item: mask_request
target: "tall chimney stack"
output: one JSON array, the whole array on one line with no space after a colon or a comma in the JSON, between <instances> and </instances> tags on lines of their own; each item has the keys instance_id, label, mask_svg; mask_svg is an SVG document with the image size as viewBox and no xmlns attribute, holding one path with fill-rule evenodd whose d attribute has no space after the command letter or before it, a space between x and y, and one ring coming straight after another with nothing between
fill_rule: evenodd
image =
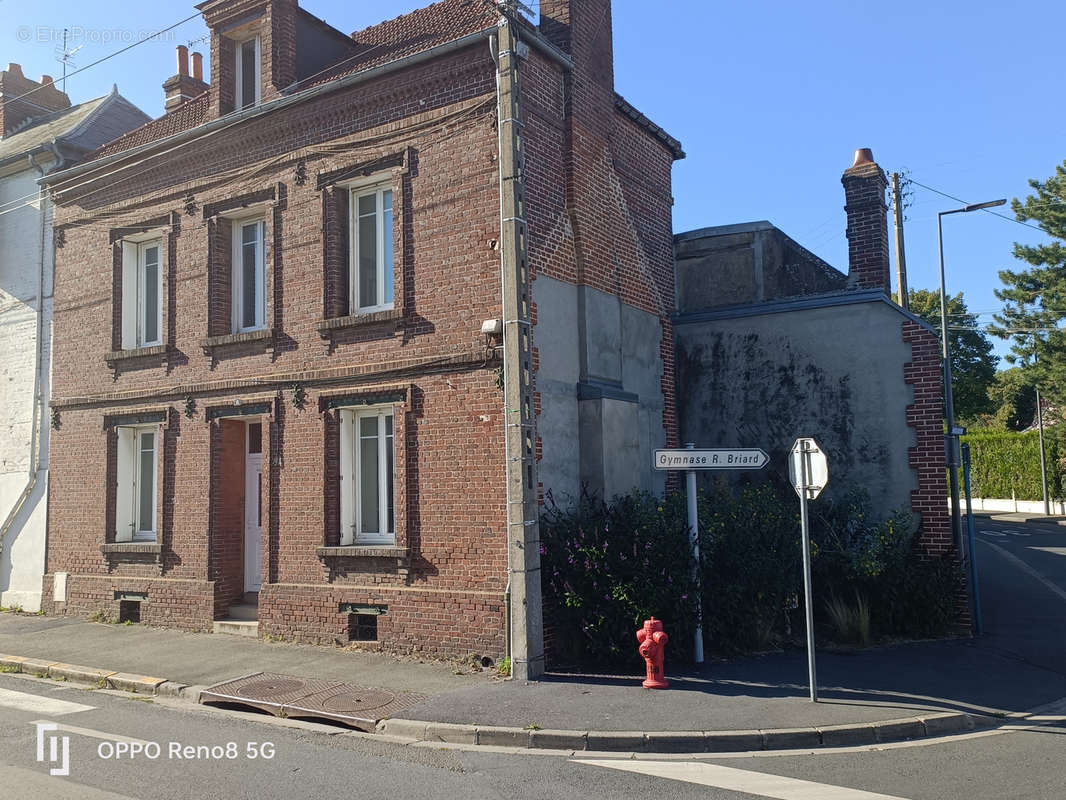
<instances>
[{"instance_id":1,"label":"tall chimney stack","mask_svg":"<svg viewBox=\"0 0 1066 800\"><path fill-rule=\"evenodd\" d=\"M0 138L13 132L25 124L28 120L70 107L71 104L67 95L56 88L51 77L44 74L40 83L26 78L19 63L10 63L6 70L0 70Z\"/></svg>"},{"instance_id":2,"label":"tall chimney stack","mask_svg":"<svg viewBox=\"0 0 1066 800\"><path fill-rule=\"evenodd\" d=\"M869 147L855 150L853 165L845 171L841 179L845 190L847 222L847 236L849 243L849 287L855 289L878 289L891 296L891 279L885 193L888 183L885 173L876 163Z\"/></svg>"},{"instance_id":3,"label":"tall chimney stack","mask_svg":"<svg viewBox=\"0 0 1066 800\"><path fill-rule=\"evenodd\" d=\"M176 49L177 74L173 76L163 83L165 94L165 111L169 113L187 101L203 93L209 87L202 79L202 56L198 53L192 53L193 74L189 75L189 58L188 47L179 44Z\"/></svg>"}]
</instances>

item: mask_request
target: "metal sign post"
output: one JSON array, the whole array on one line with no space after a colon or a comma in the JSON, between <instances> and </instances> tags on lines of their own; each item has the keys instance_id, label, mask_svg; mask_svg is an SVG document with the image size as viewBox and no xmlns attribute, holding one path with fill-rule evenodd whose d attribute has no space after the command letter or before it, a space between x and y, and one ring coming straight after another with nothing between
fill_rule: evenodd
<instances>
[{"instance_id":1,"label":"metal sign post","mask_svg":"<svg viewBox=\"0 0 1066 800\"><path fill-rule=\"evenodd\" d=\"M686 492L688 519L693 560L693 580L696 587L696 629L694 635L694 659L697 664L704 663L704 644L702 624L702 600L699 582L700 549L699 545L696 470L749 469L762 469L770 460L766 452L758 448L721 448L696 450L694 443L687 443L685 449L655 449L653 465L656 470L684 470L686 474Z\"/></svg>"},{"instance_id":2,"label":"metal sign post","mask_svg":"<svg viewBox=\"0 0 1066 800\"><path fill-rule=\"evenodd\" d=\"M801 530L808 665L811 702L818 702L817 688L813 615L813 600L808 509L808 501L816 498L827 483L828 475L826 458L813 438L801 438L796 440L790 453L789 471L791 480L800 498Z\"/></svg>"}]
</instances>

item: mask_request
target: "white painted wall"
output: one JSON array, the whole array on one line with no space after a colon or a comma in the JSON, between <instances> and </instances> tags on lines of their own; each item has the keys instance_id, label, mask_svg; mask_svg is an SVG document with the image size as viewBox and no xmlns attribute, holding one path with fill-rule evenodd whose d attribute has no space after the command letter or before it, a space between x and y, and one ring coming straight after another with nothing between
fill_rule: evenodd
<instances>
[{"instance_id":1,"label":"white painted wall","mask_svg":"<svg viewBox=\"0 0 1066 800\"><path fill-rule=\"evenodd\" d=\"M42 347L42 393L47 400L50 391L53 263L52 254L51 208L38 202L36 178L41 174L26 161L25 169L0 176L0 525L5 521L29 482L35 444L33 431L35 374L37 353L36 318L38 304L43 302ZM28 611L39 610L45 562L48 436L50 429L46 411L40 422L42 456L35 489L27 499L4 538L0 558L0 606L19 606ZM45 285L42 299L39 290L42 218L46 221L44 248Z\"/></svg>"}]
</instances>

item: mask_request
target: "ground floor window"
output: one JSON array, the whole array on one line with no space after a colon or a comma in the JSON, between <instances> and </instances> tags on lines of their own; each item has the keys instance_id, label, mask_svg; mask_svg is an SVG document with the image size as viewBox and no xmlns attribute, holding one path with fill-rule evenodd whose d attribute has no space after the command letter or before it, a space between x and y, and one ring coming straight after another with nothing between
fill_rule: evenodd
<instances>
[{"instance_id":1,"label":"ground floor window","mask_svg":"<svg viewBox=\"0 0 1066 800\"><path fill-rule=\"evenodd\" d=\"M122 426L116 429L117 441L116 522L115 538L116 542L129 541L157 541L157 479L158 427Z\"/></svg>"},{"instance_id":2,"label":"ground floor window","mask_svg":"<svg viewBox=\"0 0 1066 800\"><path fill-rule=\"evenodd\" d=\"M341 544L395 544L394 499L394 454L393 411L392 406L340 409L340 468Z\"/></svg>"}]
</instances>

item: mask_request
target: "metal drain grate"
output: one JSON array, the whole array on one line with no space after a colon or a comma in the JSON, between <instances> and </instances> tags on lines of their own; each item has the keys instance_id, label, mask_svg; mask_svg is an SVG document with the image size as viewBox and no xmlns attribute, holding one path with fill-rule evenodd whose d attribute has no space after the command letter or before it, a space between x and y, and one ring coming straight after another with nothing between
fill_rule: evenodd
<instances>
[{"instance_id":1,"label":"metal drain grate","mask_svg":"<svg viewBox=\"0 0 1066 800\"><path fill-rule=\"evenodd\" d=\"M365 688L343 682L308 679L270 673L256 673L217 684L200 693L201 704L240 704L286 717L327 719L365 731L375 731L377 722L426 700L425 696L413 693Z\"/></svg>"}]
</instances>

